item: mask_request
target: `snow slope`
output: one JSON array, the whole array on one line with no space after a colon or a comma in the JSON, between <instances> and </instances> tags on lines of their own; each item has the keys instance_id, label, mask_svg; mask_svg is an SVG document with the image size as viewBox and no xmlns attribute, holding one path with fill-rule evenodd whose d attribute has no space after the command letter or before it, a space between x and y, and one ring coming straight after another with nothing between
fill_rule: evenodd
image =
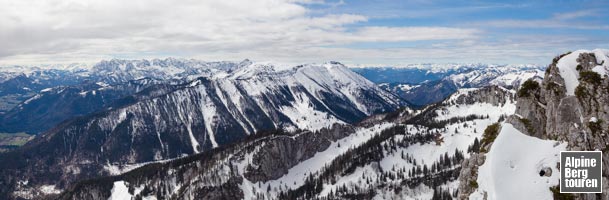
<instances>
[{"instance_id":1,"label":"snow slope","mask_svg":"<svg viewBox=\"0 0 609 200\"><path fill-rule=\"evenodd\" d=\"M552 199L552 195L549 188L558 184L559 180L559 172L556 167L560 158L558 153L566 149L567 144L549 140L543 140L533 137L525 135L513 127L511 124L503 123L502 128L499 134L488 153L484 164L480 167L477 181L479 186L478 190L470 196L470 199L481 199L484 197L483 193L486 192L489 199ZM553 174L549 177L539 176L540 170L546 167L551 167Z\"/></svg>"},{"instance_id":2,"label":"snow slope","mask_svg":"<svg viewBox=\"0 0 609 200\"><path fill-rule=\"evenodd\" d=\"M579 85L579 74L576 69L577 64L579 63L575 60L579 57L580 52L581 53L587 52L583 50L578 50L567 55L563 57L557 62L557 66L559 70L561 77L564 79L567 92L565 93L568 95L574 95L575 88Z\"/></svg>"}]
</instances>

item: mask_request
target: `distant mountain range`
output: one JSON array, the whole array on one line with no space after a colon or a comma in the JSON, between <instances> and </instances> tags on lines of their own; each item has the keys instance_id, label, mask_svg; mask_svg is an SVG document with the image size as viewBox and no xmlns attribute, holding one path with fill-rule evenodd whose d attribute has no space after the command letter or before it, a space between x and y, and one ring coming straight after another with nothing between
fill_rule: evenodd
<instances>
[{"instance_id":1,"label":"distant mountain range","mask_svg":"<svg viewBox=\"0 0 609 200\"><path fill-rule=\"evenodd\" d=\"M351 69L370 80L376 83L383 88L396 94L415 105L423 106L440 101L461 88L475 88L493 85L499 85L508 88L516 88L523 82L530 78L536 77L543 78L545 67L530 65L497 65L475 64L464 65L452 64L424 64L420 65L411 65L396 67L360 67Z\"/></svg>"},{"instance_id":2,"label":"distant mountain range","mask_svg":"<svg viewBox=\"0 0 609 200\"><path fill-rule=\"evenodd\" d=\"M166 84L175 85L194 80L199 77L209 78L226 76L252 61L247 60L240 62L206 62L194 60L166 58L168 59L138 60L115 60L102 61L90 67L77 64L62 66L26 67L0 67L0 115L0 132L12 133L23 132L34 134L39 133L52 127L65 120L95 112L119 99L126 97L154 84ZM384 89L400 97L414 106L423 106L440 101L460 88L471 88L492 85L499 85L509 88L516 87L525 80L532 77L541 78L543 68L530 65L504 66L476 64L466 65L449 65L427 64L396 67L349 68L367 79L371 80Z\"/></svg>"},{"instance_id":3,"label":"distant mountain range","mask_svg":"<svg viewBox=\"0 0 609 200\"><path fill-rule=\"evenodd\" d=\"M91 67L73 65L58 69L43 69L2 72L4 88L12 88L0 97L13 99L15 103L0 115L0 132L25 132L38 134L22 147L12 147L0 155L0 199L118 199L123 198L148 199L377 199L440 199L457 198L461 191L472 193L475 189L467 188L460 179L475 180L462 170L477 170L478 165L464 162L476 159L481 149L489 145L483 142L487 128L497 122L514 122L509 116L533 104L521 105L520 86L526 80L541 82L548 73L543 67L479 65L416 67L350 68L338 62L311 64L279 69L271 63L258 63L247 60L239 62L207 62L179 59L150 60L117 60L103 61ZM517 125L518 130L527 125Z\"/></svg>"},{"instance_id":4,"label":"distant mountain range","mask_svg":"<svg viewBox=\"0 0 609 200\"><path fill-rule=\"evenodd\" d=\"M149 86L156 84L163 84L176 85L186 83L198 78L219 79L231 76L235 80L250 79L254 76L264 76L271 77L270 73L275 73L272 66L262 66L247 60L240 62L205 62L193 60L167 58L163 60L117 60L103 61L89 68L78 65L73 65L59 69L33 68L23 68L22 74L14 71L0 71L8 79L0 80L0 98L6 99L1 104L5 109L0 112L0 132L19 132L38 133L47 129L66 119L91 113L111 104L117 100L140 91ZM314 74L295 74L301 79L307 81L307 76L318 76ZM362 116L369 113L367 109L357 115ZM339 91L347 95L351 95L351 91ZM370 83L366 80L360 78L359 82ZM329 77L323 81L327 81L337 77ZM365 109L360 105L356 105L361 109ZM351 73L348 69L342 71ZM354 78L350 75L344 78ZM314 69L307 72L314 73ZM353 87L348 84L344 87ZM351 96L344 96L348 98L354 98Z\"/></svg>"}]
</instances>

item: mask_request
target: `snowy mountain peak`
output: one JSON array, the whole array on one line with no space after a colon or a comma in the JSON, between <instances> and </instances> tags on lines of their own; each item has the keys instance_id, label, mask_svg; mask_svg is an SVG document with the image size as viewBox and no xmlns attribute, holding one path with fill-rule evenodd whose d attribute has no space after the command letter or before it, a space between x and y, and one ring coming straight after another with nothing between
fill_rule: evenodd
<instances>
[{"instance_id":1,"label":"snowy mountain peak","mask_svg":"<svg viewBox=\"0 0 609 200\"><path fill-rule=\"evenodd\" d=\"M278 78L281 77L296 77L300 80L307 79L315 79L315 84L328 85L347 85L356 84L360 86L372 87L374 84L358 74L352 71L346 66L336 61L332 61L321 64L316 64L314 63L301 65L285 69L278 69L275 64L268 62L253 62L246 59L240 63L238 69L229 74L231 79L249 79L259 77L265 77L274 76ZM216 76L216 78L222 78L225 76Z\"/></svg>"},{"instance_id":2,"label":"snowy mountain peak","mask_svg":"<svg viewBox=\"0 0 609 200\"><path fill-rule=\"evenodd\" d=\"M391 66L373 66L355 65L351 65L352 68L369 68L402 69L417 69L427 71L431 73L444 73L452 71L458 71L471 69L492 68L502 68L519 69L523 70L539 68L539 65L533 64L496 64L474 63L465 64L453 63L422 63L420 64L410 64Z\"/></svg>"},{"instance_id":3,"label":"snowy mountain peak","mask_svg":"<svg viewBox=\"0 0 609 200\"><path fill-rule=\"evenodd\" d=\"M245 59L239 63L239 66L244 66L251 65L253 62L251 60L246 58L247 59Z\"/></svg>"},{"instance_id":4,"label":"snowy mountain peak","mask_svg":"<svg viewBox=\"0 0 609 200\"><path fill-rule=\"evenodd\" d=\"M230 78L235 79L249 79L261 76L271 75L272 74L276 74L276 72L275 68L272 64L268 63L255 63L248 60L244 60L246 61L240 63L238 69L231 73Z\"/></svg>"},{"instance_id":5,"label":"snowy mountain peak","mask_svg":"<svg viewBox=\"0 0 609 200\"><path fill-rule=\"evenodd\" d=\"M330 78L329 82L334 82L346 85L356 83L360 85L372 85L374 84L360 75L354 72L344 65L338 62L332 61L320 65L314 64L310 64L297 68L297 73L301 73L310 76L321 76Z\"/></svg>"}]
</instances>

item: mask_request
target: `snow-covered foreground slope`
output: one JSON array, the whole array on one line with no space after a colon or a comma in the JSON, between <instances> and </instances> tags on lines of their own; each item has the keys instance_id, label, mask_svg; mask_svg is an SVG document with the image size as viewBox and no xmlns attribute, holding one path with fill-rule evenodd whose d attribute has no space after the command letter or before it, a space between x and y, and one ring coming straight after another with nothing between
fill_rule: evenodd
<instances>
[{"instance_id":1,"label":"snow-covered foreground slope","mask_svg":"<svg viewBox=\"0 0 609 200\"><path fill-rule=\"evenodd\" d=\"M558 184L560 175L556 165L560 160L560 151L565 151L568 144L550 140L544 140L526 135L514 128L511 124L503 123L501 131L486 156L486 161L479 169L477 182L479 186L478 191L471 195L469 199L484 199L484 193L486 193L488 199L553 199L552 194L549 188ZM551 176L540 176L540 171L546 168L550 168L552 172Z\"/></svg>"},{"instance_id":2,"label":"snow-covered foreground slope","mask_svg":"<svg viewBox=\"0 0 609 200\"><path fill-rule=\"evenodd\" d=\"M206 156L199 155L185 158L159 165L152 164L134 170L117 177L100 179L96 182L109 186L98 187L85 183L76 189L64 193L62 198L72 199L109 191L115 184L123 182L128 183L129 191L144 191L137 194L132 192L132 196L164 198L174 195L181 199L218 199L225 198L250 199L339 198L374 199L427 199L440 196L455 196L458 185L457 177L460 167L460 161L467 157L468 148L482 133L487 126L514 112L513 92L498 87L463 90L446 101L416 112L416 116L391 113L376 116L357 126L339 125L313 132L304 132L273 134L215 151ZM161 187L164 192L158 193Z\"/></svg>"}]
</instances>

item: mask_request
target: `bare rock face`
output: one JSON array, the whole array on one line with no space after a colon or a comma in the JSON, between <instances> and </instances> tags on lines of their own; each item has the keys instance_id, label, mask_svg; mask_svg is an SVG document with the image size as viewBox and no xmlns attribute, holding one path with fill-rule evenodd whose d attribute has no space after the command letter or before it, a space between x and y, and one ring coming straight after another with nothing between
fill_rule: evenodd
<instances>
[{"instance_id":1,"label":"bare rock face","mask_svg":"<svg viewBox=\"0 0 609 200\"><path fill-rule=\"evenodd\" d=\"M459 186L458 190L459 192L458 199L468 199L470 194L474 192L477 188L477 182L476 182L478 175L478 169L484 162L486 157L484 153L475 153L468 158L463 161L461 165L461 169L459 177Z\"/></svg>"},{"instance_id":2,"label":"bare rock face","mask_svg":"<svg viewBox=\"0 0 609 200\"><path fill-rule=\"evenodd\" d=\"M248 180L255 182L272 180L277 179L286 174L290 168L303 161L312 157L318 152L327 149L332 142L344 137L353 132L353 128L349 126L335 124L331 129L323 129L324 134L317 134L307 131L295 137L288 136L276 138L264 144L253 158L253 163L248 166L245 176Z\"/></svg>"},{"instance_id":3,"label":"bare rock face","mask_svg":"<svg viewBox=\"0 0 609 200\"><path fill-rule=\"evenodd\" d=\"M516 112L519 115L513 116L508 118L507 122L513 124L519 130L524 133L534 136L542 138L545 132L545 126L546 118L544 113L545 107L540 99L539 95L540 91L536 90L531 95L519 97L516 104Z\"/></svg>"}]
</instances>

